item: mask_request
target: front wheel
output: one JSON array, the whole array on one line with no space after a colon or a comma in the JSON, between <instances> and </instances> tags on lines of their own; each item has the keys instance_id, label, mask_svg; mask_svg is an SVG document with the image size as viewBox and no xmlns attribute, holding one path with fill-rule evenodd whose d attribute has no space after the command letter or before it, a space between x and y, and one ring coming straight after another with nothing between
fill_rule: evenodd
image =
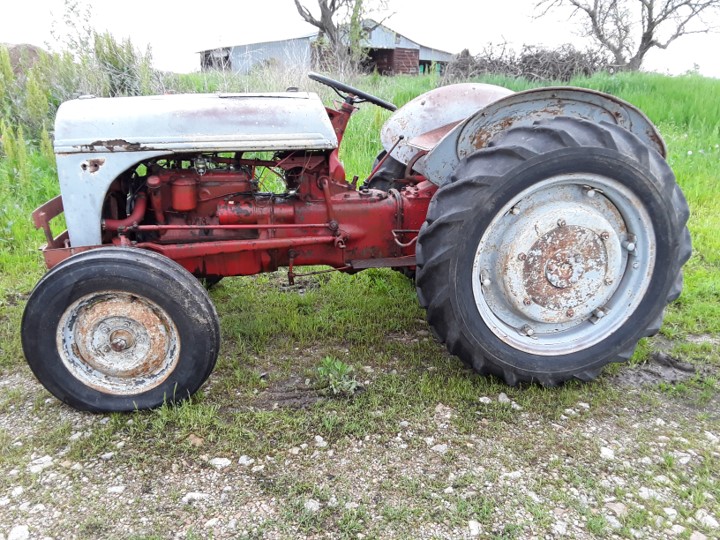
<instances>
[{"instance_id":1,"label":"front wheel","mask_svg":"<svg viewBox=\"0 0 720 540\"><path fill-rule=\"evenodd\" d=\"M78 409L96 412L125 411L151 408L185 399L197 391L213 369L219 349L219 328L217 314L206 292L195 277L173 261L157 254L137 249L115 248L100 248L73 256L53 269L37 284L28 301L22 320L22 344L27 361L39 381L57 398Z\"/></svg>"},{"instance_id":2,"label":"front wheel","mask_svg":"<svg viewBox=\"0 0 720 540\"><path fill-rule=\"evenodd\" d=\"M480 373L495 373L511 385L523 381L554 385L572 378L587 380L594 378L606 363L629 359L639 338L658 332L665 305L679 296L682 285L681 268L692 252L687 227L688 207L665 160L630 133L617 126L561 117L531 126L511 129L460 163L451 183L437 191L418 239L417 288L431 325L452 352Z\"/></svg>"}]
</instances>

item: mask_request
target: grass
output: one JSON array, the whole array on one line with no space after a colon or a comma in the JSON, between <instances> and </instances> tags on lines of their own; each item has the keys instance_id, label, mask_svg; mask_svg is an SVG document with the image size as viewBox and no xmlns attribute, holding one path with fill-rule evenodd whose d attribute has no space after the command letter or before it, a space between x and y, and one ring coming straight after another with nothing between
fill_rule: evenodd
<instances>
[{"instance_id":1,"label":"grass","mask_svg":"<svg viewBox=\"0 0 720 540\"><path fill-rule=\"evenodd\" d=\"M24 439L14 431L0 430L0 469L21 471L17 476L0 478L0 494L18 482L34 486L36 481L25 469L29 448L75 462L98 461L101 454L116 451L115 463L123 469L154 471L153 475L172 475L172 463L185 462L204 472L208 456L247 454L266 467L256 475L261 494L278 500L278 512L244 537L261 537L270 529L288 536L305 536L334 530L338 537L379 536L386 526L400 535L415 534L418 524L443 523L443 531L460 534L469 520L479 521L488 537L511 538L549 534L556 517L552 509L568 509L581 519L589 535L630 537L636 528L663 533L653 522L662 509L652 501L621 518L622 530L614 531L603 513L588 502L637 494L636 485L649 485L676 499L684 520L701 507L720 512L719 458L706 448L698 460L680 464L688 445L672 437L681 436L696 446L704 430L717 431L720 319L717 308L720 297L720 201L716 195L720 163L720 82L693 76L671 78L648 74L619 74L572 81L580 85L612 93L641 107L659 127L669 145L669 160L690 203L694 255L686 266L684 295L668 308L661 341L644 340L633 362L641 364L660 347L699 366L695 379L629 393L614 382L628 367L611 366L600 380L588 385L570 383L559 389L509 388L494 379L473 375L431 338L411 282L395 271L369 270L355 275L323 274L302 279L302 289L281 287L286 278L280 273L224 280L210 292L221 316L222 348L217 367L202 391L186 403L149 412L88 418L71 412L36 387L0 386L0 414L5 420L21 414L38 424ZM37 142L25 142L0 160L0 368L5 377L31 377L24 366L18 331L25 299L44 271L37 249L44 239L28 222L31 210L58 192L53 163ZM352 118L342 155L348 175L366 176L380 147L377 134L389 112L366 105ZM400 105L441 82L435 77L365 77L350 83ZM597 461L600 446L611 446L621 455L626 444L653 461L645 470L626 471L616 462ZM177 88L195 90L261 89L269 82L216 80L178 77ZM527 482L543 501L518 493L499 470L535 470ZM107 534L103 523L89 517L76 524L81 538ZM313 444L317 434L350 462L342 466ZM378 488L356 478L368 466L382 475ZM484 81L521 90L533 86L523 81L489 78ZM495 400L502 391L521 407L520 412ZM668 415L676 425L663 427L653 424L656 415ZM311 513L303 506L309 497L321 502L321 511ZM428 449L440 442L449 444L447 453L439 456ZM202 524L190 526L188 536L206 537ZM300 457L286 466L289 449L300 448ZM377 448L393 449L400 457L375 454ZM626 486L612 484L616 475L629 475ZM141 537L166 537L167 531L159 528ZM599 426L590 438L580 432L588 425ZM656 483L652 476L667 476L669 485ZM480 395L493 397L491 405L478 402ZM19 138L5 128L3 141ZM447 419L438 404L452 411ZM505 519L511 508L517 518Z\"/></svg>"}]
</instances>

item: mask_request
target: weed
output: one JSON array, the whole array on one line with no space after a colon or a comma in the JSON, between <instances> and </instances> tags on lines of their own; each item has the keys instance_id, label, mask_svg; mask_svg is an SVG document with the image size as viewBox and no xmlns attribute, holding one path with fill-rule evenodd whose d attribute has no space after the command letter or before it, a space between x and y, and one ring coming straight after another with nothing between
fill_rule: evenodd
<instances>
[{"instance_id":1,"label":"weed","mask_svg":"<svg viewBox=\"0 0 720 540\"><path fill-rule=\"evenodd\" d=\"M354 374L354 368L342 361L326 355L316 369L316 376L318 384L322 391L336 395L343 395L347 396L351 395L358 389L360 385Z\"/></svg>"}]
</instances>

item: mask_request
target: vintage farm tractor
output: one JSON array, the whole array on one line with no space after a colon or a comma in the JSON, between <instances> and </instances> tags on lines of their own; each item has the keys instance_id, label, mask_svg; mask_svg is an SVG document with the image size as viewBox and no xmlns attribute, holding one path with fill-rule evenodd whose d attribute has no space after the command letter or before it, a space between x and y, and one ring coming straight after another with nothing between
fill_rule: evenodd
<instances>
[{"instance_id":1,"label":"vintage farm tractor","mask_svg":"<svg viewBox=\"0 0 720 540\"><path fill-rule=\"evenodd\" d=\"M414 272L418 294L434 333L454 355L480 373L497 375L511 385L526 381L552 386L571 379L592 380L606 363L628 360L638 340L659 331L665 306L681 294L682 266L689 257L688 207L665 159L666 147L653 124L635 107L607 94L575 88L546 88L517 93L480 83L448 86L425 93L395 112L382 128L383 151L362 188L347 179L337 151L356 104L366 102L394 111L395 105L335 80L312 73L309 77L336 90L343 99L336 108L325 108L317 95L295 91L266 94L177 95L101 99L88 96L62 104L57 115L54 140L61 195L34 211L33 222L47 234L44 256L49 270L29 297L22 324L22 343L28 363L42 384L61 400L83 411L120 411L149 408L191 396L212 372L219 349L218 317L203 284L227 276L250 275L287 267L290 281L299 265L325 265L345 273L384 266ZM273 173L285 185L279 194L260 190L262 176ZM64 211L67 230L54 239L48 222Z\"/></svg>"}]
</instances>

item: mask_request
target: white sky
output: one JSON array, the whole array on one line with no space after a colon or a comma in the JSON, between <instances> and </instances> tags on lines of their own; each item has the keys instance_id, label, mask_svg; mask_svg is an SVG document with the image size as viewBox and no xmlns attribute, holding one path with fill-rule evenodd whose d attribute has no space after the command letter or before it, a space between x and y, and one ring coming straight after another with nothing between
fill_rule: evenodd
<instances>
[{"instance_id":1,"label":"white sky","mask_svg":"<svg viewBox=\"0 0 720 540\"><path fill-rule=\"evenodd\" d=\"M292 0L124 0L120 2L92 2L92 26L99 31L109 30L118 38L128 37L139 47L151 46L156 68L181 72L199 71L198 51L224 45L231 45L290 38L312 33L315 29L303 21L297 13ZM487 2L479 0L388 0L390 11L394 13L384 24L418 43L454 53L467 48L474 54L480 52L486 44L506 41L518 49L523 44L554 46L570 42L581 48L584 43L575 33L578 23L568 21L567 12L558 12L538 20L532 19L534 0L506 0ZM0 16L0 43L30 43L45 47L52 43L51 30L54 21L60 21L64 10L64 0L5 0ZM697 64L703 74L720 78L720 34L688 36L679 40L664 51L651 51L646 58L645 69L675 74L690 70ZM316 0L305 0L308 6L316 5Z\"/></svg>"}]
</instances>

